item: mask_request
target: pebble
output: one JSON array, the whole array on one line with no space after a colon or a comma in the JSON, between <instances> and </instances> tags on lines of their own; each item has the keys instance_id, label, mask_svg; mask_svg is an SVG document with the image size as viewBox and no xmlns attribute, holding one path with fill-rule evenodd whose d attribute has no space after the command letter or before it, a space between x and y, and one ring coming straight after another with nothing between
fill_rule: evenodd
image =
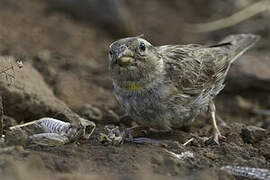
<instances>
[{"instance_id":1,"label":"pebble","mask_svg":"<svg viewBox=\"0 0 270 180\"><path fill-rule=\"evenodd\" d=\"M253 144L258 142L264 138L266 134L266 130L262 128L254 126L248 126L244 128L243 128L240 135L241 135L242 138L245 143L248 143Z\"/></svg>"},{"instance_id":2,"label":"pebble","mask_svg":"<svg viewBox=\"0 0 270 180\"><path fill-rule=\"evenodd\" d=\"M97 121L101 121L103 117L103 115L100 109L89 104L86 104L81 108L80 115L83 117L90 120Z\"/></svg>"}]
</instances>

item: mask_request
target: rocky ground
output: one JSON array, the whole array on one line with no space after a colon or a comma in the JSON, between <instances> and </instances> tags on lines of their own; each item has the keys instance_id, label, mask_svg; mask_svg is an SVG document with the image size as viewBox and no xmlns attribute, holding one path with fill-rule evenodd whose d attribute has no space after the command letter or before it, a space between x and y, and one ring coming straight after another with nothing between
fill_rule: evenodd
<instances>
[{"instance_id":1,"label":"rocky ground","mask_svg":"<svg viewBox=\"0 0 270 180\"><path fill-rule=\"evenodd\" d=\"M182 2L174 0L169 2L160 0L138 1L114 1L80 0L80 5L72 0L45 1L41 0L1 0L0 5L0 49L1 71L8 67L14 66L14 71L8 71L13 77L2 74L0 81L0 93L3 99L4 117L4 133L8 134L8 127L44 117L52 117L75 124L79 116L95 122L97 127L90 139L55 147L47 147L23 143L15 140L0 148L0 179L68 179L245 179L230 175L219 168L225 165L236 165L270 169L270 75L269 12L264 12L257 15L232 27L213 32L199 33L193 33L186 30L183 24L190 23L206 22L227 16L249 5L254 1L245 0L220 2L212 0L206 3L194 0ZM202 114L191 126L168 133L156 132L151 132L146 136L161 143L144 144L128 143L121 145L109 145L100 143L100 133L104 133L104 125L116 125L122 128L134 125L133 121L129 118L121 119L123 113L112 94L112 84L107 65L107 53L110 43L119 38L134 35L144 34L145 38L157 45L181 43L193 43L212 44L224 36L238 33L254 33L262 36L262 40L253 48L240 58L232 67L224 90L216 99L217 111L219 116L226 122L226 126L220 125L222 134L227 138L218 145L200 142L199 137L211 135L211 127L209 118ZM194 155L179 160L169 152L179 154L188 152ZM19 59L23 60L24 67L19 69L14 62ZM186 146L182 144L191 138L195 139Z\"/></svg>"}]
</instances>

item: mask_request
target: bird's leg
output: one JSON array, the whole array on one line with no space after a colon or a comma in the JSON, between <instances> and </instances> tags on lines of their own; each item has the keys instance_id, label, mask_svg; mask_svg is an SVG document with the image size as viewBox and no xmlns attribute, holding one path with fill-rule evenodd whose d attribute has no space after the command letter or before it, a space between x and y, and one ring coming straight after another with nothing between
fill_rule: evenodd
<instances>
[{"instance_id":1,"label":"bird's leg","mask_svg":"<svg viewBox=\"0 0 270 180\"><path fill-rule=\"evenodd\" d=\"M218 128L216 121L216 116L215 114L216 110L215 105L213 101L214 100L210 100L209 104L209 108L210 116L213 128L213 139L218 145L219 143L219 139L224 139L225 137L221 135L221 134Z\"/></svg>"}]
</instances>

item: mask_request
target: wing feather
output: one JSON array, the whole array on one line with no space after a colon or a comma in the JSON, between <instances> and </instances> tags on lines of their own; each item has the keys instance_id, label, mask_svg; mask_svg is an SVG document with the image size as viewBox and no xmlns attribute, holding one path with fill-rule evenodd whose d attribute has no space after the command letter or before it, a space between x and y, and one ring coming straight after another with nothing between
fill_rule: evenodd
<instances>
[{"instance_id":1,"label":"wing feather","mask_svg":"<svg viewBox=\"0 0 270 180\"><path fill-rule=\"evenodd\" d=\"M224 80L228 69L230 65L229 55L222 48L218 47L207 47L195 44L189 45L172 45L162 46L158 47L159 51L163 56L166 66L166 70L169 80L173 82L178 91L188 95L198 95L205 91L209 89L215 89L217 85L219 85L221 80Z\"/></svg>"}]
</instances>

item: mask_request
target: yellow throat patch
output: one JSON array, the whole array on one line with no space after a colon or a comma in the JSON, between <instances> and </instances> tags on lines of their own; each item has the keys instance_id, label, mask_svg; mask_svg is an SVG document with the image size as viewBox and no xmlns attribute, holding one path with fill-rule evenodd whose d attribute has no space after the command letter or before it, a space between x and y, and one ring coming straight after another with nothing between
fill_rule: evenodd
<instances>
[{"instance_id":1,"label":"yellow throat patch","mask_svg":"<svg viewBox=\"0 0 270 180\"><path fill-rule=\"evenodd\" d=\"M131 83L130 84L130 85L126 87L126 90L131 91L137 91L143 88L144 88L144 86L137 84L139 83L133 82Z\"/></svg>"}]
</instances>

